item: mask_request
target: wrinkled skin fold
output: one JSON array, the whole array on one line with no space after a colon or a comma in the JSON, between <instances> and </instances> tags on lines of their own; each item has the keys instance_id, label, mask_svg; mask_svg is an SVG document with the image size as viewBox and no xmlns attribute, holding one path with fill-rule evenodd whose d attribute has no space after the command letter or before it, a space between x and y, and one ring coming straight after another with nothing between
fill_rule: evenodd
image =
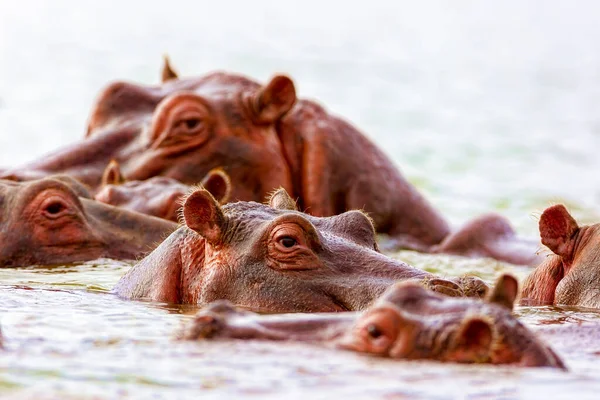
<instances>
[{"instance_id":1,"label":"wrinkled skin fold","mask_svg":"<svg viewBox=\"0 0 600 400\"><path fill-rule=\"evenodd\" d=\"M271 191L282 186L297 200L299 209L321 218L356 209L365 210L374 221L377 231L390 235L390 246L424 252L447 253L473 257L490 257L515 264L536 265L540 261L535 252L539 243L518 237L505 218L493 214L481 216L454 232L443 217L402 175L386 155L351 124L333 115L315 102L297 98L295 85L288 76L277 75L264 85L235 73L217 72L200 77L180 78L166 58L161 75L163 83L157 86L144 86L126 82L116 82L109 85L100 93L90 115L86 139L21 167L5 172L5 177L17 180L30 180L58 173L67 174L90 186L95 194L100 188L106 166L113 160L119 164L122 178L129 181L142 181L157 176L170 178L187 185L198 184L212 169L221 167L230 176L232 183L231 201L263 201Z\"/></svg>"},{"instance_id":2,"label":"wrinkled skin fold","mask_svg":"<svg viewBox=\"0 0 600 400\"><path fill-rule=\"evenodd\" d=\"M174 303L205 304L221 299L226 299L238 305L269 312L315 312L363 310L397 280L414 280L431 289L450 296L483 296L487 290L485 283L476 277L442 279L379 253L372 221L361 211L351 211L332 217L316 217L297 211L295 202L283 188L272 194L268 205L251 202L231 203L221 206L207 190L199 189L187 196L181 209L185 224L170 236L154 251L136 265L119 281L114 290L121 297Z\"/></svg>"},{"instance_id":3,"label":"wrinkled skin fold","mask_svg":"<svg viewBox=\"0 0 600 400\"><path fill-rule=\"evenodd\" d=\"M541 240L553 253L546 258L528 277L525 282L522 293L522 304L531 305L574 305L600 309L600 224L579 226L575 220L563 205L558 204L548 208L541 215L539 225Z\"/></svg>"},{"instance_id":4,"label":"wrinkled skin fold","mask_svg":"<svg viewBox=\"0 0 600 400\"><path fill-rule=\"evenodd\" d=\"M175 230L177 225L171 222L141 214L109 206L92 200L88 189L72 178L65 176L57 176L39 180L20 183L0 180L0 201L3 211L0 215L0 267L60 264L91 260L103 257L115 259L133 260L148 253L169 234Z\"/></svg>"},{"instance_id":5,"label":"wrinkled skin fold","mask_svg":"<svg viewBox=\"0 0 600 400\"><path fill-rule=\"evenodd\" d=\"M517 279L507 275L503 275L485 300L466 298L451 298L428 290L414 282L402 282L393 285L370 307L362 313L261 315L235 307L228 301L218 301L201 310L195 317L178 335L179 340L222 339L250 339L309 342L369 354L397 359L414 360L433 360L447 362L472 363L509 364L527 367L549 367L567 369L561 359L545 344L511 314L512 307L518 291Z\"/></svg>"}]
</instances>

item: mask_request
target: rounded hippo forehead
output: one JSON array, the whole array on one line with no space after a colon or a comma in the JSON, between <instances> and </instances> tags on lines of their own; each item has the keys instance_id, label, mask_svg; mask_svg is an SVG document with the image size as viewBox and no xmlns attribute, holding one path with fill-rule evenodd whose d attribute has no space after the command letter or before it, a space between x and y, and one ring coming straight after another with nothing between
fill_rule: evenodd
<instances>
[{"instance_id":1,"label":"rounded hippo forehead","mask_svg":"<svg viewBox=\"0 0 600 400\"><path fill-rule=\"evenodd\" d=\"M9 180L0 180L0 193L6 195L9 193L15 193L27 190L30 188L35 188L41 190L51 187L73 192L77 197L92 198L88 187L77 180L67 175L55 175L49 177L36 180L20 182Z\"/></svg>"},{"instance_id":2,"label":"rounded hippo forehead","mask_svg":"<svg viewBox=\"0 0 600 400\"><path fill-rule=\"evenodd\" d=\"M321 233L325 233L339 234L340 230L350 228L358 229L360 224L368 224L374 238L375 233L368 216L360 211L355 211L330 217L316 217L299 211L283 209L276 209L264 204L253 202L237 202L223 205L221 208L228 220L237 224L242 224L250 226L259 225L267 221L272 221L283 215L297 215L307 220Z\"/></svg>"},{"instance_id":3,"label":"rounded hippo forehead","mask_svg":"<svg viewBox=\"0 0 600 400\"><path fill-rule=\"evenodd\" d=\"M396 309L403 312L425 314L435 314L451 312L454 313L475 313L482 312L486 313L491 309L498 309L499 312L504 312L503 307L483 299L468 297L450 297L425 288L421 283L413 281L405 281L396 283L386 290L376 303L374 307L387 307L391 306Z\"/></svg>"},{"instance_id":4,"label":"rounded hippo forehead","mask_svg":"<svg viewBox=\"0 0 600 400\"><path fill-rule=\"evenodd\" d=\"M220 71L211 73L200 77L183 78L170 80L160 85L144 85L135 83L119 81L111 83L103 89L99 95L91 112L88 129L88 135L97 130L114 123L130 123L133 119L136 125L150 117L165 98L181 93L192 92L208 101L213 101L235 99L244 93L256 93L262 85L251 79L238 74Z\"/></svg>"},{"instance_id":5,"label":"rounded hippo forehead","mask_svg":"<svg viewBox=\"0 0 600 400\"><path fill-rule=\"evenodd\" d=\"M41 190L48 188L56 188L74 192L77 196L89 198L90 196L89 188L75 179L66 175L56 175L50 177L29 181L20 182L9 180L0 180L0 193L4 194L21 192L33 188Z\"/></svg>"},{"instance_id":6,"label":"rounded hippo forehead","mask_svg":"<svg viewBox=\"0 0 600 400\"><path fill-rule=\"evenodd\" d=\"M109 111L116 113L132 108L144 112L150 112L166 97L172 94L183 91L191 91L203 96L229 96L243 92L254 92L261 88L261 84L242 75L219 71L199 77L194 77L172 80L160 85L146 85L128 82L114 82L105 88L97 100L97 105L108 102L111 106ZM140 108L141 100L145 106Z\"/></svg>"}]
</instances>

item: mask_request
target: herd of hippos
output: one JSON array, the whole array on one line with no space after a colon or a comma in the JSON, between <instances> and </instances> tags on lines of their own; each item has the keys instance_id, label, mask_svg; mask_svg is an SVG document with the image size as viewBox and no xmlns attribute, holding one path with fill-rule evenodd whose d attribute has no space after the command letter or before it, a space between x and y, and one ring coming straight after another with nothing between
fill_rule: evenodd
<instances>
[{"instance_id":1,"label":"herd of hippos","mask_svg":"<svg viewBox=\"0 0 600 400\"><path fill-rule=\"evenodd\" d=\"M193 78L179 78L165 57L160 86L145 86L123 82L110 83L101 93L92 109L85 139L19 168L1 171L0 200L4 211L0 220L0 267L73 263L100 258L139 260L117 283L113 293L125 299L205 305L178 337L181 341L215 338L305 341L393 358L567 368L553 350L511 314L516 300L529 305L561 304L600 308L600 224L580 227L562 204L546 208L539 221L541 241L554 254L543 257L538 254L539 241L519 237L504 218L495 214L484 215L455 230L400 173L385 154L348 122L332 115L314 101L297 99L294 84L287 76L276 75L265 86L238 74L219 72ZM431 253L493 258L504 262L535 267L521 289L513 275L501 275L492 288L476 277L441 278L380 253L375 234L383 234L388 247Z\"/></svg>"}]
</instances>

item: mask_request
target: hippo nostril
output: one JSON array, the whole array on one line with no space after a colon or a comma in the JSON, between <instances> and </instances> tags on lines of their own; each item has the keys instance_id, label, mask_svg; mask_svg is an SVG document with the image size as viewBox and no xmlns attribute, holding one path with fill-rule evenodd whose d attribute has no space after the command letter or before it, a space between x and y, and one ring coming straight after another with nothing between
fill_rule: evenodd
<instances>
[{"instance_id":1,"label":"hippo nostril","mask_svg":"<svg viewBox=\"0 0 600 400\"><path fill-rule=\"evenodd\" d=\"M46 207L46 212L50 214L55 215L59 213L65 209L65 205L59 202L53 202Z\"/></svg>"},{"instance_id":2,"label":"hippo nostril","mask_svg":"<svg viewBox=\"0 0 600 400\"><path fill-rule=\"evenodd\" d=\"M369 324L367 327L367 332L371 338L376 339L382 336L383 332L374 324Z\"/></svg>"}]
</instances>

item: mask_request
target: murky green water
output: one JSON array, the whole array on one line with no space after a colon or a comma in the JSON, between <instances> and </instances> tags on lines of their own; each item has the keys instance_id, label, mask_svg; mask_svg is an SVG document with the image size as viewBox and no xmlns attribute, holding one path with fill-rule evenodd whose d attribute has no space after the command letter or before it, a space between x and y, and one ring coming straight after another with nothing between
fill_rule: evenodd
<instances>
[{"instance_id":1,"label":"murky green water","mask_svg":"<svg viewBox=\"0 0 600 400\"><path fill-rule=\"evenodd\" d=\"M551 203L565 202L582 222L600 221L600 157L596 156L600 145L600 6L594 1L441 1L421 2L397 1L343 2L304 1L300 4L279 1L161 2L107 0L93 5L74 1L0 0L0 166L14 166L82 137L90 103L104 84L114 78L156 83L161 54L168 51L181 74L197 74L221 68L238 71L263 80L277 72L287 72L295 79L300 96L319 99L331 110L349 119L377 142L454 225L485 212L496 211L508 216L523 235L536 235L536 216ZM557 340L551 344L566 361L572 372L395 362L297 344L241 343L173 343L170 336L195 312L195 308L121 301L107 292L131 264L103 260L78 266L0 270L0 321L7 349L0 353L0 396L26 398L238 398L244 396L260 398L597 398L600 391L599 343L591 339ZM474 272L490 282L503 270L525 277L528 270L489 261L403 253L393 255L443 276ZM596 310L526 307L516 310L523 320L545 335L553 324L572 326L600 323Z\"/></svg>"}]
</instances>

